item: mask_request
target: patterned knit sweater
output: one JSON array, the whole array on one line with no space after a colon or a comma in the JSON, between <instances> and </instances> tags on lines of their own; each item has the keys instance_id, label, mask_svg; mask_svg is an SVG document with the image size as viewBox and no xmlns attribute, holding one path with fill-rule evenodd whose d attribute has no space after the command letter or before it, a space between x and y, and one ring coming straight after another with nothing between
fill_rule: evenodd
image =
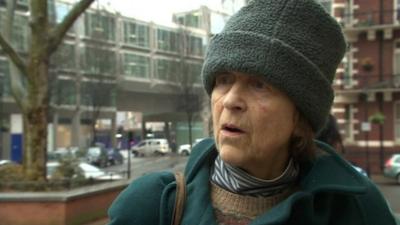
<instances>
[{"instance_id":1,"label":"patterned knit sweater","mask_svg":"<svg viewBox=\"0 0 400 225\"><path fill-rule=\"evenodd\" d=\"M293 188L285 190L281 193L272 196L266 197L255 197L243 195L236 194L228 191L211 182L211 198L215 213L218 225L248 225L253 219L262 214L266 212L273 207L288 197L294 190Z\"/></svg>"}]
</instances>

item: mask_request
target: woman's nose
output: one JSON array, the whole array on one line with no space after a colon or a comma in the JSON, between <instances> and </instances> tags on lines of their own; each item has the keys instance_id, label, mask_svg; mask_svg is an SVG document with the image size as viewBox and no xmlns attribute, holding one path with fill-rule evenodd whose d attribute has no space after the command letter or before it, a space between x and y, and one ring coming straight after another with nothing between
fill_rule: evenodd
<instances>
[{"instance_id":1,"label":"woman's nose","mask_svg":"<svg viewBox=\"0 0 400 225\"><path fill-rule=\"evenodd\" d=\"M245 95L244 94L244 88L242 85L238 84L234 84L230 89L225 95L223 101L223 106L226 108L230 110L239 111L245 111L247 107L246 103L246 99L244 99Z\"/></svg>"}]
</instances>

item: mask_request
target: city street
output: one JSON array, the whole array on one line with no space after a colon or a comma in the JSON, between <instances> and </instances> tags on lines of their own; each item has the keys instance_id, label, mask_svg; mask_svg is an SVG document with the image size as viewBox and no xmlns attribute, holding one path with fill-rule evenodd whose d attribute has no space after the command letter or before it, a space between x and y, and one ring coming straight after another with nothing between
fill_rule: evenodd
<instances>
[{"instance_id":1,"label":"city street","mask_svg":"<svg viewBox=\"0 0 400 225\"><path fill-rule=\"evenodd\" d=\"M390 179L386 178L380 175L376 176L373 175L372 178L388 201L389 204L393 211L398 215L400 215L400 185L395 182L397 181Z\"/></svg>"},{"instance_id":2,"label":"city street","mask_svg":"<svg viewBox=\"0 0 400 225\"><path fill-rule=\"evenodd\" d=\"M135 178L152 172L165 170L170 171L182 171L185 165L188 157L174 155L170 156L166 156L144 157L131 157L131 178ZM124 164L122 165L111 166L104 169L105 171L114 172L118 173L126 177L128 168L128 160L125 158Z\"/></svg>"}]
</instances>

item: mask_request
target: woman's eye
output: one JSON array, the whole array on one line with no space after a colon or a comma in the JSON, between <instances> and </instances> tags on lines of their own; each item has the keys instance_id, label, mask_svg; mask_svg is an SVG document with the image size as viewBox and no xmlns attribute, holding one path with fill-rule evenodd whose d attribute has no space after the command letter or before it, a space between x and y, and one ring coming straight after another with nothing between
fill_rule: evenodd
<instances>
[{"instance_id":1,"label":"woman's eye","mask_svg":"<svg viewBox=\"0 0 400 225\"><path fill-rule=\"evenodd\" d=\"M227 75L221 75L217 76L216 80L215 82L216 86L221 85L226 85L232 83L233 79L234 79L232 75L225 74Z\"/></svg>"},{"instance_id":2,"label":"woman's eye","mask_svg":"<svg viewBox=\"0 0 400 225\"><path fill-rule=\"evenodd\" d=\"M259 80L253 80L252 82L251 80L251 84L250 82L251 87L257 90L267 90L268 86L268 85L265 81Z\"/></svg>"}]
</instances>

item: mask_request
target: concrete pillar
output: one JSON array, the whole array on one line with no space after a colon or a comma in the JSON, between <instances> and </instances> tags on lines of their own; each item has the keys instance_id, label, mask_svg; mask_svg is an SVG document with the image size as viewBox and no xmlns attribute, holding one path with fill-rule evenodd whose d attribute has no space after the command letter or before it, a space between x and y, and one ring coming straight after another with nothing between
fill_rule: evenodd
<instances>
[{"instance_id":1,"label":"concrete pillar","mask_svg":"<svg viewBox=\"0 0 400 225\"><path fill-rule=\"evenodd\" d=\"M54 110L53 120L52 129L52 138L51 136L52 142L52 150L56 150L58 146L57 140L58 132L58 127L59 115L57 111L58 110Z\"/></svg>"}]
</instances>

